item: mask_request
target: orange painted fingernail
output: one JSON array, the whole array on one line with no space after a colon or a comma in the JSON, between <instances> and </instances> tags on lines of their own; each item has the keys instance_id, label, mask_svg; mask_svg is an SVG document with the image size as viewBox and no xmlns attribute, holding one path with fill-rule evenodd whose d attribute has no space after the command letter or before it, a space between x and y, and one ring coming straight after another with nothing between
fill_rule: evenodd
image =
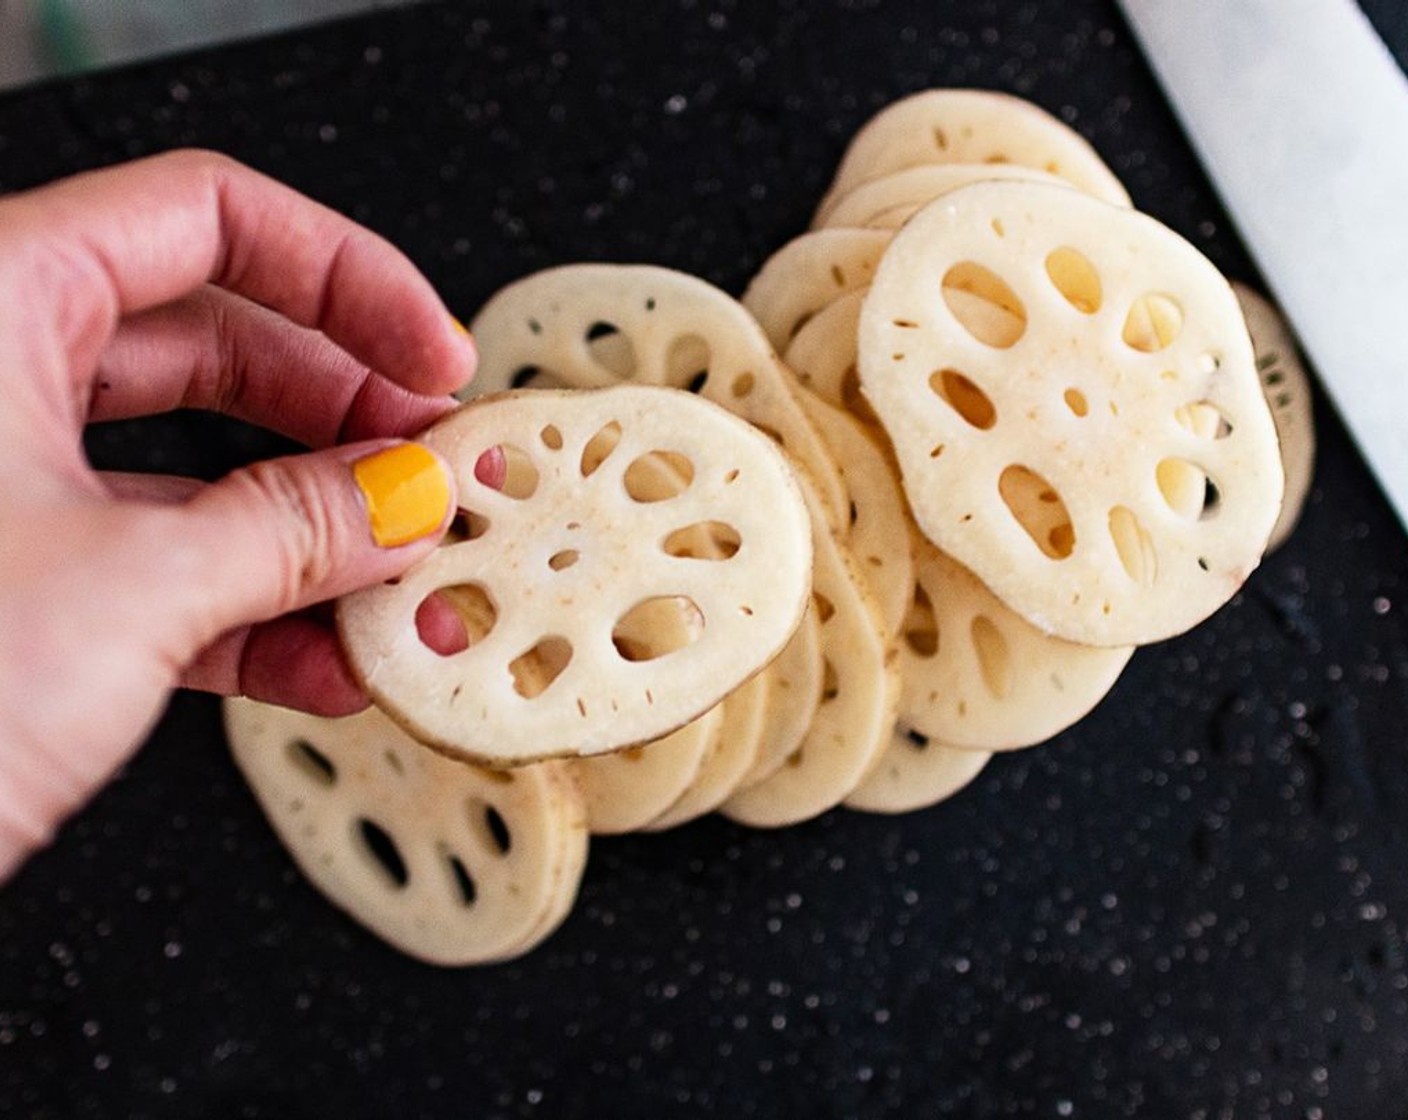
<instances>
[{"instance_id":1,"label":"orange painted fingernail","mask_svg":"<svg viewBox=\"0 0 1408 1120\"><path fill-rule=\"evenodd\" d=\"M451 322L456 331L464 337L473 341L473 335L466 325L457 318L451 316Z\"/></svg>"},{"instance_id":2,"label":"orange painted fingernail","mask_svg":"<svg viewBox=\"0 0 1408 1120\"><path fill-rule=\"evenodd\" d=\"M406 544L431 534L443 524L450 504L451 490L444 468L428 449L417 443L405 443L377 451L354 462L352 468L354 478L364 497L371 534L377 546L390 548Z\"/></svg>"}]
</instances>

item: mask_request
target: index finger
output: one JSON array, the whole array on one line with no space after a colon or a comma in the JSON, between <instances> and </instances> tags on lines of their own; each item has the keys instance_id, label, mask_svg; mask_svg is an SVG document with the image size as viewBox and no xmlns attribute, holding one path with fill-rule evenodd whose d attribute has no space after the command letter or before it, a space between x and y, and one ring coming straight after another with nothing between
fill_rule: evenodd
<instances>
[{"instance_id":1,"label":"index finger","mask_svg":"<svg viewBox=\"0 0 1408 1120\"><path fill-rule=\"evenodd\" d=\"M9 285L36 315L29 322L57 323L71 367L86 377L96 356L95 335L106 341L120 316L164 304L210 281L276 310L297 323L320 330L363 363L412 390L427 394L453 392L473 374L474 345L412 262L388 242L332 210L225 156L185 150L86 174L0 201L0 257L14 267Z\"/></svg>"}]
</instances>

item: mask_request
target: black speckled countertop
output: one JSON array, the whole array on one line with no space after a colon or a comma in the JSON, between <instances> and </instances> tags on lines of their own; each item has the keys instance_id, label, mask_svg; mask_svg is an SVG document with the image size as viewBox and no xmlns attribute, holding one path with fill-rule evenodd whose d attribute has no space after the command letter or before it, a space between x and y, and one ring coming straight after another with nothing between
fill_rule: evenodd
<instances>
[{"instance_id":1,"label":"black speckled countertop","mask_svg":"<svg viewBox=\"0 0 1408 1120\"><path fill-rule=\"evenodd\" d=\"M895 819L841 812L777 833L753 832L713 818L663 836L595 841L579 903L560 931L530 957L494 968L439 972L395 955L327 905L294 871L227 758L213 699L182 694L128 770L0 893L0 1116L419 1117L931 1116L1380 1118L1408 1113L1408 542L1322 398L1318 476L1299 530L1228 607L1189 635L1139 652L1111 696L1090 718L1044 747L998 759L952 803ZM804 227L849 134L882 103L925 85L973 85L1014 91L1058 114L1092 139L1143 208L1186 235L1232 276L1257 279L1114 7L1102 0L942 2L567 4L431 4L0 97L0 188L11 189L165 148L195 143L231 153L369 224L408 251L463 316L503 282L550 263L590 259L652 261L691 270L737 293L764 256ZM97 463L214 475L283 446L265 433L210 417L182 415L97 429L89 442ZM1370 9L1402 58L1408 57L1408 20L1391 0Z\"/></svg>"}]
</instances>

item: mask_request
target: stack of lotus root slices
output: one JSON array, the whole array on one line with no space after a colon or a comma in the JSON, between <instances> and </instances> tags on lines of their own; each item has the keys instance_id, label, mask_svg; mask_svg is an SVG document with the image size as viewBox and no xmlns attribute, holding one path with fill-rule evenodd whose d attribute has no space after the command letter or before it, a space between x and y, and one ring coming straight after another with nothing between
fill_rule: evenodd
<instances>
[{"instance_id":1,"label":"stack of lotus root slices","mask_svg":"<svg viewBox=\"0 0 1408 1120\"><path fill-rule=\"evenodd\" d=\"M337 607L347 660L376 703L365 714L331 721L237 699L226 703L233 754L295 861L328 897L397 948L440 965L502 960L538 945L571 910L592 835L668 829L712 812L767 829L803 821L837 807L894 814L931 806L966 786L995 753L1041 744L1077 722L1107 694L1137 647L1187 631L1222 606L1293 525L1307 491L1315 447L1308 384L1284 324L1263 298L1230 283L1184 239L1132 207L1123 187L1080 135L1032 104L990 91L931 90L890 105L854 137L810 230L773 254L738 301L697 278L650 265L568 265L529 276L498 292L472 322L482 357L471 400L421 437L456 468L462 509L440 550L396 581L348 596ZM509 466L501 491L479 482L473 464L495 446Z\"/></svg>"}]
</instances>

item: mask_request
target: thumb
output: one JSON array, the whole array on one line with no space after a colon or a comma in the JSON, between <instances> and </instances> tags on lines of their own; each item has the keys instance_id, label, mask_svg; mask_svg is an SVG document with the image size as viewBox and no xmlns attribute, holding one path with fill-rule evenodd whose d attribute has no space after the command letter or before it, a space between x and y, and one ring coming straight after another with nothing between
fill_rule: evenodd
<instances>
[{"instance_id":1,"label":"thumb","mask_svg":"<svg viewBox=\"0 0 1408 1120\"><path fill-rule=\"evenodd\" d=\"M455 510L455 484L449 467L425 446L412 442L375 441L260 462L230 474L172 513L180 543L175 550L179 570L171 573L166 599L168 616L180 627L178 656L190 657L228 629L269 619L397 575L434 548Z\"/></svg>"}]
</instances>

